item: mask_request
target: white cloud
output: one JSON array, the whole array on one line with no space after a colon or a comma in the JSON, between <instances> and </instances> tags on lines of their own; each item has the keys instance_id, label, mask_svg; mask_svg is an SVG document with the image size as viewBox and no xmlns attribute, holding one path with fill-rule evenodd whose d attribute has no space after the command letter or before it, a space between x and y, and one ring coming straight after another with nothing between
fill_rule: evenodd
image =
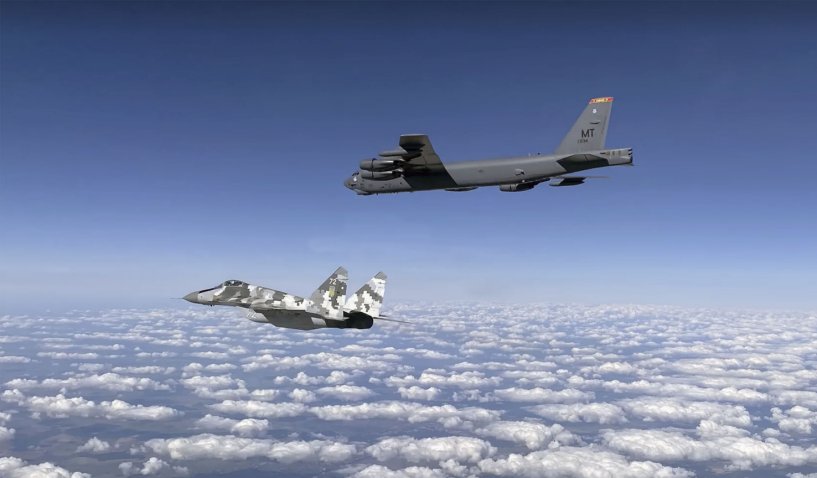
<instances>
[{"instance_id":1,"label":"white cloud","mask_svg":"<svg viewBox=\"0 0 817 478\"><path fill-rule=\"evenodd\" d=\"M318 462L312 446L290 446L285 443L338 442L348 451L346 436L362 441L347 462L306 466L302 472L336 470L343 476L448 477L495 476L488 467L505 476L689 476L682 466L704 477L746 466L760 469L753 474L784 475L814 469L813 461L798 466L795 458L810 459L817 395L812 386L817 378L817 316L745 313L635 306L435 305L400 306L388 313L415 321L417 328L376 327L367 331L289 331L242 321L237 310L187 307L178 310L82 312L54 318L36 317L0 321L0 354L26 355L39 364L0 390L9 413L0 413L0 437L16 428L13 445L19 447L20 432L32 423L55 432L83 430L115 415L113 404L163 405L185 411L192 419L176 419L178 411L152 423L119 423L101 435L118 453L131 449L131 465L123 464L122 473L140 475L144 470L162 477L180 473L173 458L133 441L149 432L165 440L189 440L177 446L192 457L211 442L233 462L190 460L194 472L251 474L259 462L270 462L268 450L305 450L306 459ZM472 462L417 452L411 461L388 447L387 436L397 434L413 443L446 435L481 441L497 450ZM619 432L660 431L656 440L689 446L690 453L673 462L628 451L605 446ZM51 461L98 476L112 476L121 460L111 455L66 461L45 448L38 461ZM231 360L196 360L170 359L208 351ZM362 450L379 444L382 454L396 453L391 460L383 462ZM91 450L92 432L69 445ZM749 455L748 464L739 463L738 449ZM98 354L96 361L78 358L91 351Z\"/></svg>"},{"instance_id":2,"label":"white cloud","mask_svg":"<svg viewBox=\"0 0 817 478\"><path fill-rule=\"evenodd\" d=\"M310 403L318 400L317 395L313 392L305 389L297 388L291 391L288 395L290 399L296 402L305 403Z\"/></svg>"},{"instance_id":3,"label":"white cloud","mask_svg":"<svg viewBox=\"0 0 817 478\"><path fill-rule=\"evenodd\" d=\"M398 470L393 470L381 465L371 465L353 474L352 478L446 478L450 476L441 470L425 467L413 466Z\"/></svg>"},{"instance_id":4,"label":"white cloud","mask_svg":"<svg viewBox=\"0 0 817 478\"><path fill-rule=\"evenodd\" d=\"M31 359L22 356L18 356L0 355L0 363L27 363L31 362Z\"/></svg>"},{"instance_id":5,"label":"white cloud","mask_svg":"<svg viewBox=\"0 0 817 478\"><path fill-rule=\"evenodd\" d=\"M261 401L249 400L243 401L229 400L225 400L220 403L211 405L210 408L223 413L242 414L250 417L273 418L290 417L300 415L306 411L306 407L300 403L291 403L287 402L279 403L270 403Z\"/></svg>"},{"instance_id":6,"label":"white cloud","mask_svg":"<svg viewBox=\"0 0 817 478\"><path fill-rule=\"evenodd\" d=\"M427 389L417 386L413 386L409 387L399 387L398 392L402 398L412 400L424 400L428 401L436 399L441 394L441 390L435 387L431 387Z\"/></svg>"},{"instance_id":7,"label":"white cloud","mask_svg":"<svg viewBox=\"0 0 817 478\"><path fill-rule=\"evenodd\" d=\"M262 434L268 430L269 426L268 420L250 418L239 420L216 416L208 414L195 423L198 427L210 430L223 431L231 432L240 436L257 436Z\"/></svg>"},{"instance_id":8,"label":"white cloud","mask_svg":"<svg viewBox=\"0 0 817 478\"><path fill-rule=\"evenodd\" d=\"M775 397L775 403L783 405L800 405L812 408L817 409L817 392L800 390L789 390L777 393Z\"/></svg>"},{"instance_id":9,"label":"white cloud","mask_svg":"<svg viewBox=\"0 0 817 478\"><path fill-rule=\"evenodd\" d=\"M236 399L245 397L250 394L244 381L239 379L235 379L230 375L219 375L215 376L194 376L180 380L180 383L187 388L192 389L194 394L202 398L219 399Z\"/></svg>"},{"instance_id":10,"label":"white cloud","mask_svg":"<svg viewBox=\"0 0 817 478\"><path fill-rule=\"evenodd\" d=\"M62 352L38 352L36 356L46 358L66 360L67 359L95 359L100 356L96 353L84 353Z\"/></svg>"},{"instance_id":11,"label":"white cloud","mask_svg":"<svg viewBox=\"0 0 817 478\"><path fill-rule=\"evenodd\" d=\"M354 374L345 372L346 371L334 370L327 377L319 376L311 376L303 372L298 372L294 378L292 378L285 376L279 376L274 379L274 383L278 384L293 383L303 386L326 384L331 385L337 385L345 383L354 378L355 375L359 375L359 372Z\"/></svg>"},{"instance_id":12,"label":"white cloud","mask_svg":"<svg viewBox=\"0 0 817 478\"><path fill-rule=\"evenodd\" d=\"M460 463L475 463L483 458L494 455L496 449L488 442L477 438L457 436L418 439L411 437L404 436L384 439L366 448L366 452L380 461L388 461L399 459L412 463L440 462L451 460Z\"/></svg>"},{"instance_id":13,"label":"white cloud","mask_svg":"<svg viewBox=\"0 0 817 478\"><path fill-rule=\"evenodd\" d=\"M168 375L174 373L177 369L174 367L167 367L152 365L154 366L142 366L114 367L110 370L115 373L136 374L159 374Z\"/></svg>"},{"instance_id":14,"label":"white cloud","mask_svg":"<svg viewBox=\"0 0 817 478\"><path fill-rule=\"evenodd\" d=\"M545 370L510 370L502 373L501 375L506 378L514 379L517 384L524 385L550 386L558 382L559 380L553 372Z\"/></svg>"},{"instance_id":15,"label":"white cloud","mask_svg":"<svg viewBox=\"0 0 817 478\"><path fill-rule=\"evenodd\" d=\"M527 389L512 387L513 388L501 389L494 391L494 395L500 399L508 401L519 402L569 403L590 401L595 395L591 392L585 392L574 389L566 389L557 391L538 387L531 389Z\"/></svg>"},{"instance_id":16,"label":"white cloud","mask_svg":"<svg viewBox=\"0 0 817 478\"><path fill-rule=\"evenodd\" d=\"M602 387L607 390L619 393L643 393L695 400L736 402L741 403L761 403L769 401L770 397L765 393L750 389L738 389L734 387L712 388L686 384L652 382L645 380L639 380L632 382L621 382L617 380L602 383Z\"/></svg>"},{"instance_id":17,"label":"white cloud","mask_svg":"<svg viewBox=\"0 0 817 478\"><path fill-rule=\"evenodd\" d=\"M712 422L704 423L703 437L698 440L676 431L627 429L623 430L609 430L602 433L603 442L610 448L638 457L654 460L676 460L705 461L720 460L728 462L730 469L750 470L760 466L800 466L817 462L817 445L806 448L787 445L774 438L760 439L736 434L744 431L730 427L725 427Z\"/></svg>"},{"instance_id":18,"label":"white cloud","mask_svg":"<svg viewBox=\"0 0 817 478\"><path fill-rule=\"evenodd\" d=\"M164 461L155 457L151 457L144 463L140 473L141 475L146 476L158 474L166 470L172 469L178 473L183 474L187 474L186 468L178 467L172 467L171 465Z\"/></svg>"},{"instance_id":19,"label":"white cloud","mask_svg":"<svg viewBox=\"0 0 817 478\"><path fill-rule=\"evenodd\" d=\"M230 460L243 460L256 457L261 457L287 464L303 461L319 461L329 463L336 463L348 460L357 451L354 445L321 440L281 442L267 439L243 438L227 435L201 434L185 438L151 439L144 444L155 453L167 456L175 460L202 460L207 459Z\"/></svg>"},{"instance_id":20,"label":"white cloud","mask_svg":"<svg viewBox=\"0 0 817 478\"><path fill-rule=\"evenodd\" d=\"M561 422L569 422L574 423L578 422L608 424L622 423L626 421L624 410L617 405L606 403L588 403L586 404L577 403L573 404L551 404L535 406L529 408L533 413L551 420Z\"/></svg>"},{"instance_id":21,"label":"white cloud","mask_svg":"<svg viewBox=\"0 0 817 478\"><path fill-rule=\"evenodd\" d=\"M794 406L785 411L779 408L775 407L771 409L772 415L771 420L777 423L780 430L786 433L808 435L812 433L813 427L817 428L817 411L812 411L805 407L799 406Z\"/></svg>"},{"instance_id":22,"label":"white cloud","mask_svg":"<svg viewBox=\"0 0 817 478\"><path fill-rule=\"evenodd\" d=\"M496 421L474 432L480 435L523 444L530 449L539 449L550 444L558 445L563 444L575 443L579 441L577 437L558 424L548 426L538 423L518 421Z\"/></svg>"},{"instance_id":23,"label":"white cloud","mask_svg":"<svg viewBox=\"0 0 817 478\"><path fill-rule=\"evenodd\" d=\"M163 460L156 457L151 457L145 461L141 469L131 462L123 462L118 465L120 472L125 476L141 475L146 476L160 474L165 474L165 472L170 472L175 475L180 476L188 476L189 470L185 467L177 466L173 466Z\"/></svg>"},{"instance_id":24,"label":"white cloud","mask_svg":"<svg viewBox=\"0 0 817 478\"><path fill-rule=\"evenodd\" d=\"M197 362L193 362L181 368L185 376L190 376L197 375L202 372L224 373L236 369L238 366L228 363L217 363L205 365Z\"/></svg>"},{"instance_id":25,"label":"white cloud","mask_svg":"<svg viewBox=\"0 0 817 478\"><path fill-rule=\"evenodd\" d=\"M134 462L123 462L118 465L118 468L123 475L127 477L134 475L137 471L133 463Z\"/></svg>"},{"instance_id":26,"label":"white cloud","mask_svg":"<svg viewBox=\"0 0 817 478\"><path fill-rule=\"evenodd\" d=\"M639 417L646 421L689 422L698 422L706 419L723 424L741 427L748 427L752 423L750 414L743 406L710 402L698 402L656 397L643 397L623 400L616 402L632 416Z\"/></svg>"},{"instance_id":27,"label":"white cloud","mask_svg":"<svg viewBox=\"0 0 817 478\"><path fill-rule=\"evenodd\" d=\"M48 388L74 390L84 388L91 388L115 391L156 390L170 390L169 386L148 378L130 377L123 376L116 373L106 373L99 375L93 375L60 379L47 378L41 381L22 379L14 379L5 383L7 387L22 390L41 388Z\"/></svg>"},{"instance_id":28,"label":"white cloud","mask_svg":"<svg viewBox=\"0 0 817 478\"><path fill-rule=\"evenodd\" d=\"M464 389L485 387L490 386L495 386L501 383L502 379L499 377L486 377L484 373L476 371L466 371L468 372L446 374L428 370L421 373L419 377L409 375L402 377L391 377L385 380L386 385L394 387L403 387L415 385L423 386L452 387L456 387Z\"/></svg>"},{"instance_id":29,"label":"white cloud","mask_svg":"<svg viewBox=\"0 0 817 478\"><path fill-rule=\"evenodd\" d=\"M91 478L90 474L78 472L72 472L48 462L34 465L30 465L26 462L18 458L12 457L0 457L0 476L7 478Z\"/></svg>"},{"instance_id":30,"label":"white cloud","mask_svg":"<svg viewBox=\"0 0 817 478\"><path fill-rule=\"evenodd\" d=\"M594 448L561 447L553 450L536 451L526 455L512 454L504 458L482 460L479 464L479 469L484 473L501 476L541 478L596 478L605 477L628 478L681 478L692 477L694 473L678 468L673 468L649 461L628 461L624 456Z\"/></svg>"},{"instance_id":31,"label":"white cloud","mask_svg":"<svg viewBox=\"0 0 817 478\"><path fill-rule=\"evenodd\" d=\"M357 401L374 395L374 392L365 387L350 385L335 385L337 386L323 387L317 390L318 394L324 395L347 401Z\"/></svg>"},{"instance_id":32,"label":"white cloud","mask_svg":"<svg viewBox=\"0 0 817 478\"><path fill-rule=\"evenodd\" d=\"M427 406L413 402L402 402L388 401L382 402L367 403L356 405L336 405L313 407L309 411L324 420L341 420L345 421L375 418L405 420L411 423L417 423L429 421L439 421L445 425L454 426L465 420L469 421L488 422L497 420L501 412L479 408L471 407L459 409L451 405L433 406Z\"/></svg>"},{"instance_id":33,"label":"white cloud","mask_svg":"<svg viewBox=\"0 0 817 478\"><path fill-rule=\"evenodd\" d=\"M267 401L271 401L275 399L280 395L280 391L273 389L255 389L250 394L250 398L256 400Z\"/></svg>"},{"instance_id":34,"label":"white cloud","mask_svg":"<svg viewBox=\"0 0 817 478\"><path fill-rule=\"evenodd\" d=\"M77 452L104 453L110 450L111 446L108 442L101 440L96 437L92 437L83 445L77 448Z\"/></svg>"},{"instance_id":35,"label":"white cloud","mask_svg":"<svg viewBox=\"0 0 817 478\"><path fill-rule=\"evenodd\" d=\"M580 372L587 374L597 374L604 375L608 374L615 375L621 375L634 374L638 372L638 368L627 362L605 362L603 364L591 367L582 368Z\"/></svg>"},{"instance_id":36,"label":"white cloud","mask_svg":"<svg viewBox=\"0 0 817 478\"><path fill-rule=\"evenodd\" d=\"M61 394L54 396L42 396L24 397L18 389L4 391L1 398L5 401L12 401L34 413L43 413L50 417L63 418L75 416L102 418L114 420L120 419L125 420L164 420L175 416L180 413L173 408L162 406L152 406L134 405L121 400L103 401L98 403L79 397L68 398Z\"/></svg>"},{"instance_id":37,"label":"white cloud","mask_svg":"<svg viewBox=\"0 0 817 478\"><path fill-rule=\"evenodd\" d=\"M0 426L0 442L7 441L11 440L14 436L16 432L15 428L10 428L2 426Z\"/></svg>"},{"instance_id":38,"label":"white cloud","mask_svg":"<svg viewBox=\"0 0 817 478\"><path fill-rule=\"evenodd\" d=\"M225 352L209 351L205 351L201 352L196 352L189 354L194 357L210 359L215 360L228 360L231 355Z\"/></svg>"}]
</instances>

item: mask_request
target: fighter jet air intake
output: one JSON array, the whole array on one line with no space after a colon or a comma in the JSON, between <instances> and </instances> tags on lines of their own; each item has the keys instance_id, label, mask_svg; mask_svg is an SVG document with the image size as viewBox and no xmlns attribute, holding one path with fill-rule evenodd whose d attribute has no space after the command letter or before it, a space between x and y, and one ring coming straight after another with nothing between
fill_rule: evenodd
<instances>
[{"instance_id":1,"label":"fighter jet air intake","mask_svg":"<svg viewBox=\"0 0 817 478\"><path fill-rule=\"evenodd\" d=\"M604 145L613 101L613 97L600 97L591 100L553 154L458 162L444 165L434 150L428 136L419 134L401 135L399 142L400 148L379 153L379 157L361 161L359 170L345 181L345 186L360 195L365 195L443 189L447 191L467 191L486 186L498 186L503 192L518 192L530 190L540 183L547 182L552 186L571 186L581 184L591 176L569 175L580 171L608 166L632 164L632 148L606 149Z\"/></svg>"},{"instance_id":2,"label":"fighter jet air intake","mask_svg":"<svg viewBox=\"0 0 817 478\"><path fill-rule=\"evenodd\" d=\"M385 290L386 276L383 272L378 273L365 284L352 296L346 299L347 280L348 276L346 269L340 267L317 288L308 299L284 292L247 283L237 280L229 280L215 287L187 294L184 299L192 303L207 305L222 305L242 307L248 309L248 319L260 323L270 323L279 327L306 330L321 328L344 328L367 329L372 327L374 319L402 322L392 319L387 319L379 316Z\"/></svg>"}]
</instances>

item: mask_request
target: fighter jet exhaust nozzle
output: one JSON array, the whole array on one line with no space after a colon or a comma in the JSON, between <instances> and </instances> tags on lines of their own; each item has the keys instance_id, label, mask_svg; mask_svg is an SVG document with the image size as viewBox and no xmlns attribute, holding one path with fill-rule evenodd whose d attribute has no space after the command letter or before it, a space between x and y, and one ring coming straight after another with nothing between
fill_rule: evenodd
<instances>
[{"instance_id":1,"label":"fighter jet exhaust nozzle","mask_svg":"<svg viewBox=\"0 0 817 478\"><path fill-rule=\"evenodd\" d=\"M360 169L366 171L388 171L396 169L402 166L406 162L401 159L377 159L374 158L370 159L361 160Z\"/></svg>"},{"instance_id":2,"label":"fighter jet exhaust nozzle","mask_svg":"<svg viewBox=\"0 0 817 478\"><path fill-rule=\"evenodd\" d=\"M360 176L361 178L370 180L379 181L384 181L397 178L402 176L403 170L401 169L396 169L391 171L378 172L374 171L361 171Z\"/></svg>"},{"instance_id":3,"label":"fighter jet exhaust nozzle","mask_svg":"<svg viewBox=\"0 0 817 478\"><path fill-rule=\"evenodd\" d=\"M370 329L373 325L373 318L367 314L360 312L352 312L349 316L349 318L344 321L345 327L342 328L366 329Z\"/></svg>"}]
</instances>

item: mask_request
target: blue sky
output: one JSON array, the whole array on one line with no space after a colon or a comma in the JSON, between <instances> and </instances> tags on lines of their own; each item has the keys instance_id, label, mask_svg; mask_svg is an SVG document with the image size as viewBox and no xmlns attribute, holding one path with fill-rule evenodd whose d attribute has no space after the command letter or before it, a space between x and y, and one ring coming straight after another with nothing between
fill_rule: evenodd
<instances>
[{"instance_id":1,"label":"blue sky","mask_svg":"<svg viewBox=\"0 0 817 478\"><path fill-rule=\"evenodd\" d=\"M807 3L572 4L348 3L302 5L271 3L3 3L0 51L0 297L8 312L50 308L163 305L169 298L234 277L306 295L340 264L350 269L353 287L381 269L390 275L388 298L397 301L436 300L665 304L786 309L817 308L817 213L814 113L817 62L812 21L816 7ZM634 148L636 167L604 170L611 177L574 188L541 188L515 195L487 189L461 194L439 192L358 198L340 185L361 159L394 146L401 133L427 133L444 161L552 151L590 97L616 97L607 145Z\"/></svg>"}]
</instances>

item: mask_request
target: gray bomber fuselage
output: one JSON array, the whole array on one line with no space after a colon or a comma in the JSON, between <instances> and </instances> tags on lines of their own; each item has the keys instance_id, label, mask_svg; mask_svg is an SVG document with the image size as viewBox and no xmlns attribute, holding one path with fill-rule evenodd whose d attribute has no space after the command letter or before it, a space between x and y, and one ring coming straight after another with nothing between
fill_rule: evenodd
<instances>
[{"instance_id":1,"label":"gray bomber fuselage","mask_svg":"<svg viewBox=\"0 0 817 478\"><path fill-rule=\"evenodd\" d=\"M510 192L526 191L543 182L549 181L551 186L571 186L581 184L590 177L564 175L596 168L632 163L632 148L609 149L604 146L613 102L613 97L598 97L590 100L554 153L470 161L464 161L445 164L436 153L427 135L421 134L400 135L399 149L384 151L374 158L362 160L357 171L343 183L346 187L362 195L419 191L442 189L452 191L465 191L487 186L499 186L500 190Z\"/></svg>"},{"instance_id":2,"label":"gray bomber fuselage","mask_svg":"<svg viewBox=\"0 0 817 478\"><path fill-rule=\"evenodd\" d=\"M372 180L354 176L346 180L345 186L362 194L374 194L441 189L455 190L489 186L498 186L514 184L537 184L562 175L590 169L618 165L632 164L632 149L628 148L604 150L565 155L561 154L538 155L455 162L444 164L445 175L401 177L387 180Z\"/></svg>"}]
</instances>

